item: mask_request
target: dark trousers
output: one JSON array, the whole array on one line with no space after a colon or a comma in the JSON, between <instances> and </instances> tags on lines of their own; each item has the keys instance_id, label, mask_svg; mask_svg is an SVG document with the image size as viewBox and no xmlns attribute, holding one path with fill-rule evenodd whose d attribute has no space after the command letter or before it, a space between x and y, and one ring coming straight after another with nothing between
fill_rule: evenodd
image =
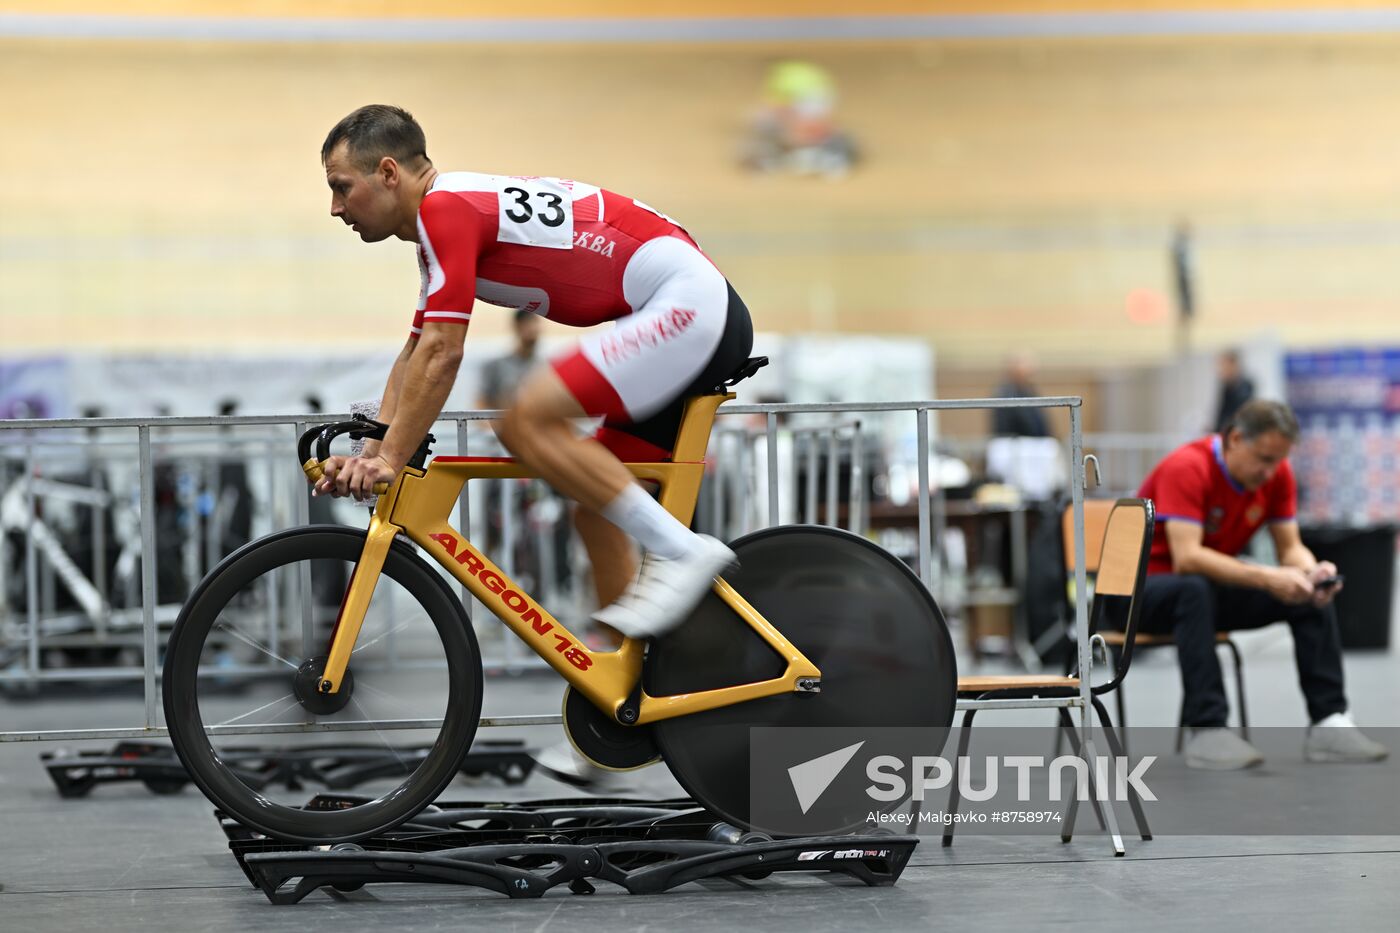
<instances>
[{"instance_id":1,"label":"dark trousers","mask_svg":"<svg viewBox=\"0 0 1400 933\"><path fill-rule=\"evenodd\" d=\"M1142 632L1173 635L1177 646L1184 694L1183 723L1191 727L1224 726L1228 709L1220 664L1216 652L1216 632L1258 628L1279 621L1287 621L1292 631L1297 669L1311 722L1348 709L1344 689L1338 622L1334 606L1289 605L1260 590L1220 586L1199 575L1158 574L1146 577L1140 625Z\"/></svg>"}]
</instances>

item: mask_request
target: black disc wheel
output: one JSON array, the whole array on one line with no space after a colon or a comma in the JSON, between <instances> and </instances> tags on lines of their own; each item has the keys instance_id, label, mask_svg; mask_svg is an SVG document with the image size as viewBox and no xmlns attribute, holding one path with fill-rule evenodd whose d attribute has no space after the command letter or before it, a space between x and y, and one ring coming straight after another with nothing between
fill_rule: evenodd
<instances>
[{"instance_id":1,"label":"black disc wheel","mask_svg":"<svg viewBox=\"0 0 1400 933\"><path fill-rule=\"evenodd\" d=\"M474 737L482 701L481 657L466 612L443 578L405 543L392 546L366 614L340 691L322 694L318 686L340 606L366 538L364 532L340 526L312 526L272 534L233 552L199 584L179 614L167 649L163 678L164 710L173 745L194 783L230 817L269 836L299 843L325 844L360 839L394 827L426 807L457 773ZM338 809L302 809L322 770L329 780L346 744L384 756L373 780L355 790L361 802ZM248 768L250 748L266 767Z\"/></svg>"},{"instance_id":2,"label":"black disc wheel","mask_svg":"<svg viewBox=\"0 0 1400 933\"><path fill-rule=\"evenodd\" d=\"M570 686L565 692L563 707L563 717L566 734L577 750L594 763L606 769L617 771L633 770L652 764L661 757L649 726L625 726L605 714Z\"/></svg>"},{"instance_id":3,"label":"black disc wheel","mask_svg":"<svg viewBox=\"0 0 1400 933\"><path fill-rule=\"evenodd\" d=\"M926 588L904 564L871 541L841 530L818 526L784 526L755 532L732 543L740 567L723 578L821 670L820 694L786 693L653 723L656 742L676 779L696 801L735 826L761 830L750 817L750 727L923 727L936 730L940 747L956 708L956 662L945 620ZM664 697L778 677L786 665L717 595L709 593L688 621L650 647L644 671L647 694ZM842 833L864 825L873 806L868 798L823 806L821 832Z\"/></svg>"}]
</instances>

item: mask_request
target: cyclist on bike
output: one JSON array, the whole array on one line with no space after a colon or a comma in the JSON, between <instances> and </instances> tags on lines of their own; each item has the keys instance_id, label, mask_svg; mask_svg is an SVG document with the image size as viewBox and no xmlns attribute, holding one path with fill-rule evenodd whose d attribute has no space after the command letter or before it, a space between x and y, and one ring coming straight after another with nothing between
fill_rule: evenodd
<instances>
[{"instance_id":1,"label":"cyclist on bike","mask_svg":"<svg viewBox=\"0 0 1400 933\"><path fill-rule=\"evenodd\" d=\"M670 453L686 399L717 386L746 361L753 341L748 310L726 280L679 224L638 201L575 180L438 171L428 157L423 130L408 112L396 107L370 104L349 114L330 131L321 149L333 214L370 243L393 237L416 243L422 286L410 335L389 374L378 418L391 426L383 442L369 442L359 457L331 457L316 492L368 498L375 483L394 480L439 415L455 380L474 301L530 312L575 327L616 321L614 328L592 334L529 375L497 430L505 446L562 494L578 502L574 520L591 561L600 605L593 618L631 637L652 637L679 625L734 556L727 546L682 525L636 482L621 460L662 460ZM572 419L601 415L603 424L590 439L576 434ZM645 551L640 577L630 535Z\"/></svg>"}]
</instances>

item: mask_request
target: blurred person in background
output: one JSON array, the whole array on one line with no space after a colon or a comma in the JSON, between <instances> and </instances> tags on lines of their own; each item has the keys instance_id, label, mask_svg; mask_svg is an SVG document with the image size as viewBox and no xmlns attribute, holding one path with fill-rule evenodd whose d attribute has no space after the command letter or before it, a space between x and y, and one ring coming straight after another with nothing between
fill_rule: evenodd
<instances>
[{"instance_id":1,"label":"blurred person in background","mask_svg":"<svg viewBox=\"0 0 1400 933\"><path fill-rule=\"evenodd\" d=\"M1036 408L1003 408L992 410L991 434L997 437L1049 437L1050 433L1043 410ZM1035 362L1033 356L1026 352L1019 352L1008 359L1003 379L994 391L994 398L1032 398L1042 394L1034 384Z\"/></svg>"},{"instance_id":2,"label":"blurred person in background","mask_svg":"<svg viewBox=\"0 0 1400 933\"><path fill-rule=\"evenodd\" d=\"M554 583L561 591L570 583L570 567L568 559L569 523L558 519L569 510L553 496L546 485L535 481L506 479L486 485L486 534L481 547L489 552L497 550L504 539L502 522L513 501L505 493L508 483L524 486L524 494L518 498L520 517L550 525L549 546L553 549ZM518 391L526 376L540 361L537 351L542 322L539 316L525 309L517 309L513 317L514 345L509 353L488 361L483 368L478 408L492 410L506 409L514 403ZM517 556L512 570L529 567L532 578L521 582L528 590L544 583L541 557L531 545L533 541L523 521L516 540L523 553ZM621 640L609 637L614 647Z\"/></svg>"},{"instance_id":3,"label":"blurred person in background","mask_svg":"<svg viewBox=\"0 0 1400 933\"><path fill-rule=\"evenodd\" d=\"M1227 431L1232 418L1242 406L1253 398L1255 389L1252 380L1248 378L1242 370L1240 353L1235 349L1223 351L1218 357L1217 366L1220 388L1215 425L1215 430L1222 433Z\"/></svg>"},{"instance_id":4,"label":"blurred person in background","mask_svg":"<svg viewBox=\"0 0 1400 933\"><path fill-rule=\"evenodd\" d=\"M836 94L835 82L829 72L810 61L787 60L772 64L765 77L763 105L751 121L740 161L748 168L760 171L788 170L801 174L819 174L835 178L845 175L855 163L857 154L851 137L837 127L834 118Z\"/></svg>"},{"instance_id":5,"label":"blurred person in background","mask_svg":"<svg viewBox=\"0 0 1400 933\"><path fill-rule=\"evenodd\" d=\"M332 198L329 212L369 243L395 237L416 244L422 287L410 333L389 375L377 418L391 425L383 441L368 441L358 457L329 457L317 493L369 498L376 483L394 481L436 420L454 384L476 299L580 327L615 321L613 329L596 331L526 376L497 430L506 448L577 505L574 518L593 567L601 607L593 618L634 638L653 637L681 623L735 555L716 539L693 533L643 490L621 460L659 460L669 455L688 398L711 390L744 364L753 344L749 312L727 281L679 224L637 200L567 179L439 172L428 157L423 130L406 110L374 104L351 113L330 130L320 152ZM567 780L596 783L607 774L565 743L540 755L540 766ZM605 422L594 437L577 436L574 419L601 416ZM639 578L633 541L647 552Z\"/></svg>"},{"instance_id":6,"label":"blurred person in background","mask_svg":"<svg viewBox=\"0 0 1400 933\"><path fill-rule=\"evenodd\" d=\"M1143 595L1141 631L1172 634L1177 645L1184 695L1182 717L1189 734L1184 750L1188 767L1220 770L1247 768L1264 760L1254 746L1225 728L1228 706L1216 649L1216 631L1257 628L1282 620L1292 629L1297 668L1310 722L1303 751L1308 761L1373 761L1386 757L1386 749L1363 734L1350 717L1344 688L1340 637L1333 599L1342 587L1335 564L1318 560L1302 542L1296 517L1297 487L1287 456L1300 434L1296 418L1286 404L1256 399L1243 405L1226 431L1179 446L1151 471L1137 494L1156 503L1156 524ZM1266 566L1243 562L1237 557L1260 527L1268 523L1280 565Z\"/></svg>"},{"instance_id":7,"label":"blurred person in background","mask_svg":"<svg viewBox=\"0 0 1400 933\"><path fill-rule=\"evenodd\" d=\"M524 309L517 309L513 317L513 331L515 344L510 353L488 361L483 368L479 407L483 409L505 409L513 403L518 390L526 375L539 361L536 353L541 324L539 316Z\"/></svg>"}]
</instances>

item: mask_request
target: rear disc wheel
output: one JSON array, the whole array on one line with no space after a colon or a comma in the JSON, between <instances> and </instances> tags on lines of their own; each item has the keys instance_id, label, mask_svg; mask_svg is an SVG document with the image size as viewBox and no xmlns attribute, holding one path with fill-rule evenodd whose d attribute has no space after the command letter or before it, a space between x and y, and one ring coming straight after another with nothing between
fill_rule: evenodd
<instances>
[{"instance_id":1,"label":"rear disc wheel","mask_svg":"<svg viewBox=\"0 0 1400 933\"><path fill-rule=\"evenodd\" d=\"M865 538L824 526L784 526L755 532L732 543L740 567L724 578L822 672L820 694L786 693L653 723L656 742L676 779L697 802L734 825L754 829L750 801L750 727L923 727L946 733L955 712L957 665L945 620L926 588L902 562ZM684 625L658 640L649 650L644 673L648 695L668 696L769 679L781 675L786 665L769 646L711 591ZM854 801L825 813L823 832L838 834L865 825L872 801Z\"/></svg>"}]
</instances>

